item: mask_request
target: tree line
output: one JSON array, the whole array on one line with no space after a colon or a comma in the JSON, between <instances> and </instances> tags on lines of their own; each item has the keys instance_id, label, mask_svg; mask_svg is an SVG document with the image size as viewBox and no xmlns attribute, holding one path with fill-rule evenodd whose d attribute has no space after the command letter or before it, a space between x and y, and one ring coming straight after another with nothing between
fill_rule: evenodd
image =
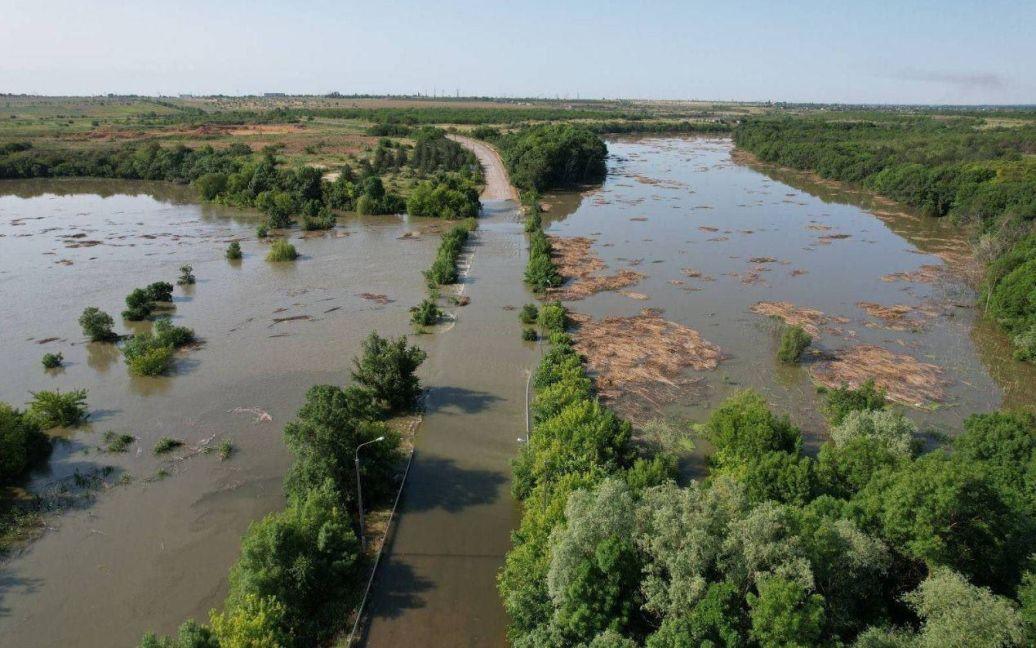
<instances>
[{"instance_id":1,"label":"tree line","mask_svg":"<svg viewBox=\"0 0 1036 648\"><path fill-rule=\"evenodd\" d=\"M707 420L702 431L714 448L705 478L682 487L675 482L675 457L633 443L631 427L600 403L565 327L564 307L548 303L539 316L552 345L534 374L533 429L514 465L513 493L523 503L523 515L499 578L499 590L511 619L509 638L516 647L572 646L674 648L684 646L852 646L863 648L952 645L988 647L1033 645L1036 631L1036 419L1030 413L998 412L969 416L959 437L926 451L914 423L887 405L883 393L871 384L828 391L823 409L832 437L814 457L804 452L802 433L785 417L774 413L759 394L746 390L727 399Z\"/></svg>"}]
</instances>

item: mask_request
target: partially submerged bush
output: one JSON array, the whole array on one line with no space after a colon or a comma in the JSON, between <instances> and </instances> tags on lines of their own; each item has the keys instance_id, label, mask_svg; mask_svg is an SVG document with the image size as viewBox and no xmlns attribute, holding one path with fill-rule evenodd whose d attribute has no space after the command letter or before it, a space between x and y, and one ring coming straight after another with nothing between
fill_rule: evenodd
<instances>
[{"instance_id":1,"label":"partially submerged bush","mask_svg":"<svg viewBox=\"0 0 1036 648\"><path fill-rule=\"evenodd\" d=\"M282 262L293 261L297 259L298 254L294 246L284 239L277 239L272 245L265 260L273 262Z\"/></svg>"},{"instance_id":2,"label":"partially submerged bush","mask_svg":"<svg viewBox=\"0 0 1036 648\"><path fill-rule=\"evenodd\" d=\"M33 417L16 409L5 403L0 403L0 485L17 479L39 462L46 458L51 450L51 442L48 436L42 432L40 426Z\"/></svg>"},{"instance_id":3,"label":"partially submerged bush","mask_svg":"<svg viewBox=\"0 0 1036 648\"><path fill-rule=\"evenodd\" d=\"M177 285L192 285L196 283L196 279L193 273L193 266L185 264L180 267L180 275L177 281Z\"/></svg>"},{"instance_id":4,"label":"partially submerged bush","mask_svg":"<svg viewBox=\"0 0 1036 648\"><path fill-rule=\"evenodd\" d=\"M441 240L436 257L432 265L425 275L430 287L456 283L458 279L457 260L469 235L470 228L464 224L460 224L453 227L441 235Z\"/></svg>"},{"instance_id":5,"label":"partially submerged bush","mask_svg":"<svg viewBox=\"0 0 1036 648\"><path fill-rule=\"evenodd\" d=\"M78 320L84 334L89 337L91 341L100 342L111 341L117 338L112 328L114 323L113 317L95 307L87 307L83 312Z\"/></svg>"},{"instance_id":6,"label":"partially submerged bush","mask_svg":"<svg viewBox=\"0 0 1036 648\"><path fill-rule=\"evenodd\" d=\"M411 315L411 322L418 325L427 326L433 325L437 323L443 314L434 301L430 299L425 299L417 306L410 309Z\"/></svg>"},{"instance_id":7,"label":"partially submerged bush","mask_svg":"<svg viewBox=\"0 0 1036 648\"><path fill-rule=\"evenodd\" d=\"M115 453L125 452L132 443L137 440L134 436L127 434L119 434L109 430L104 433L103 440L105 444L105 448L108 452Z\"/></svg>"},{"instance_id":8,"label":"partially submerged bush","mask_svg":"<svg viewBox=\"0 0 1036 648\"><path fill-rule=\"evenodd\" d=\"M165 454L183 446L184 442L181 440L169 437L161 437L154 447L153 451L155 455L160 455Z\"/></svg>"},{"instance_id":9,"label":"partially submerged bush","mask_svg":"<svg viewBox=\"0 0 1036 648\"><path fill-rule=\"evenodd\" d=\"M530 327L525 327L522 331L522 339L525 341L535 341L538 339L538 335L535 329Z\"/></svg>"},{"instance_id":10,"label":"partially submerged bush","mask_svg":"<svg viewBox=\"0 0 1036 648\"><path fill-rule=\"evenodd\" d=\"M232 241L228 246L226 253L226 258L229 260L238 260L242 258L242 253L239 241Z\"/></svg>"},{"instance_id":11,"label":"partially submerged bush","mask_svg":"<svg viewBox=\"0 0 1036 648\"><path fill-rule=\"evenodd\" d=\"M63 362L63 354L59 352L57 353L46 353L42 358L42 365L47 369L54 369L62 366Z\"/></svg>"},{"instance_id":12,"label":"partially submerged bush","mask_svg":"<svg viewBox=\"0 0 1036 648\"><path fill-rule=\"evenodd\" d=\"M333 229L336 223L336 218L329 208L321 208L315 215L304 214L303 219L302 228L307 231L327 230Z\"/></svg>"},{"instance_id":13,"label":"partially submerged bush","mask_svg":"<svg viewBox=\"0 0 1036 648\"><path fill-rule=\"evenodd\" d=\"M558 302L551 302L543 306L539 312L539 324L548 331L553 332L564 332L567 324L567 318L565 308Z\"/></svg>"},{"instance_id":14,"label":"partially submerged bush","mask_svg":"<svg viewBox=\"0 0 1036 648\"><path fill-rule=\"evenodd\" d=\"M154 303L148 290L144 288L136 288L125 299L127 309L122 312L123 318L132 321L140 321L148 318L152 313L154 309Z\"/></svg>"},{"instance_id":15,"label":"partially submerged bush","mask_svg":"<svg viewBox=\"0 0 1036 648\"><path fill-rule=\"evenodd\" d=\"M131 337L123 346L122 351L130 371L136 375L155 376L165 373L172 363L175 349L195 341L194 330L186 327L174 326L168 317L158 319L155 323L153 332L142 332Z\"/></svg>"},{"instance_id":16,"label":"partially submerged bush","mask_svg":"<svg viewBox=\"0 0 1036 648\"><path fill-rule=\"evenodd\" d=\"M388 411L405 411L414 407L421 392L420 381L414 373L427 357L426 353L418 347L408 346L406 335L393 340L381 337L373 331L363 342L363 353L361 357L354 360L353 379L359 384L371 391L375 399L384 405Z\"/></svg>"},{"instance_id":17,"label":"partially submerged bush","mask_svg":"<svg viewBox=\"0 0 1036 648\"><path fill-rule=\"evenodd\" d=\"M172 302L173 285L167 282L155 282L146 287L145 291L152 302Z\"/></svg>"},{"instance_id":18,"label":"partially submerged bush","mask_svg":"<svg viewBox=\"0 0 1036 648\"><path fill-rule=\"evenodd\" d=\"M797 364L806 348L812 343L812 337L800 326L795 325L782 328L779 346L777 356L780 361L786 364Z\"/></svg>"},{"instance_id":19,"label":"partially submerged bush","mask_svg":"<svg viewBox=\"0 0 1036 648\"><path fill-rule=\"evenodd\" d=\"M268 234L268 227L264 224L262 224L257 227L256 233L258 238L263 239L267 238Z\"/></svg>"},{"instance_id":20,"label":"partially submerged bush","mask_svg":"<svg viewBox=\"0 0 1036 648\"><path fill-rule=\"evenodd\" d=\"M536 323L539 312L539 310L535 304L524 304L519 313L519 319L522 324L529 325Z\"/></svg>"},{"instance_id":21,"label":"partially submerged bush","mask_svg":"<svg viewBox=\"0 0 1036 648\"><path fill-rule=\"evenodd\" d=\"M55 427L72 427L84 422L88 417L86 402L87 389L80 389L62 393L60 390L50 391L31 392L33 398L28 407L27 415L41 427L45 429Z\"/></svg>"}]
</instances>

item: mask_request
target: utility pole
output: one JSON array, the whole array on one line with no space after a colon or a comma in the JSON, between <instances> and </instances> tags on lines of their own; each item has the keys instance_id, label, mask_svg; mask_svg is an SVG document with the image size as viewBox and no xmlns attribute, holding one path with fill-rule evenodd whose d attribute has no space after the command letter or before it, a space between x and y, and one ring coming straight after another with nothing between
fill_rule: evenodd
<instances>
[{"instance_id":1,"label":"utility pole","mask_svg":"<svg viewBox=\"0 0 1036 648\"><path fill-rule=\"evenodd\" d=\"M364 514L360 473L359 450L363 447L370 444L382 441L386 437L382 436L372 440L358 445L355 450L354 456L356 473L357 487L357 493L361 547L361 551L365 551L366 547L365 535Z\"/></svg>"}]
</instances>

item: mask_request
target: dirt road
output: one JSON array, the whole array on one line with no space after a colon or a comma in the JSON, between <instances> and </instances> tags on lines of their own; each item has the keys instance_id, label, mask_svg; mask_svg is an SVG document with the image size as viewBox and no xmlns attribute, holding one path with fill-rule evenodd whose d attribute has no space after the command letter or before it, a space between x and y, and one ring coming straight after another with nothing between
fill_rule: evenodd
<instances>
[{"instance_id":1,"label":"dirt road","mask_svg":"<svg viewBox=\"0 0 1036 648\"><path fill-rule=\"evenodd\" d=\"M446 136L457 142L474 153L478 158L484 169L486 185L481 194L482 200L512 200L516 202L519 200L517 191L510 183L504 164L496 150L487 144L475 139L458 135L451 134Z\"/></svg>"}]
</instances>

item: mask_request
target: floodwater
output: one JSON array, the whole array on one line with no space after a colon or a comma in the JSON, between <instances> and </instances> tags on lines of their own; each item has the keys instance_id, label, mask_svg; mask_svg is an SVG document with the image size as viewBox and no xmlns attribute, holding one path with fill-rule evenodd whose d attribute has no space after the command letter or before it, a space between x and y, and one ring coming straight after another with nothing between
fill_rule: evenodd
<instances>
[{"instance_id":1,"label":"floodwater","mask_svg":"<svg viewBox=\"0 0 1036 648\"><path fill-rule=\"evenodd\" d=\"M305 239L297 230L290 234L302 257L295 263L271 264L264 260L267 244L256 239L257 213L195 203L192 190L169 185L96 181L49 181L0 183L0 293L3 299L0 400L22 407L34 390L87 388L91 418L88 426L62 435L47 469L33 477L31 488L50 493L111 465L103 486L71 510L47 515L44 535L0 566L0 635L4 646L130 646L148 629L168 633L189 616L201 620L224 599L227 571L238 556L240 539L250 522L283 507L281 481L290 461L280 433L312 384L346 382L352 358L371 329L392 336L409 332L407 309L426 296L421 270L435 257L438 223L389 217L342 218L333 233ZM174 283L181 264L193 265L198 284L175 290L174 323L192 327L203 343L179 354L172 375L154 378L131 377L114 345L86 343L76 319L86 306L96 306L116 317L118 332L134 331L119 320L126 293L160 279ZM138 437L124 455L102 452L102 434L108 430ZM184 440L186 447L165 457L155 457L151 449L163 435ZM228 439L236 449L229 461L194 450ZM46 372L39 362L44 352L60 352L65 357L65 368ZM245 258L233 263L223 257L228 241L240 239ZM423 230L421 236L400 238L412 230ZM423 346L438 336L416 338Z\"/></svg>"},{"instance_id":2,"label":"floodwater","mask_svg":"<svg viewBox=\"0 0 1036 648\"><path fill-rule=\"evenodd\" d=\"M573 311L595 317L636 315L644 308L661 309L663 317L699 331L707 341L719 346L726 357L714 371L689 372L702 379L693 393L667 406L664 413L677 420L701 421L720 400L739 388L754 388L801 426L814 442L823 436L816 391L806 368L781 366L776 359L778 323L749 309L760 301L782 301L846 319L823 329L816 345L827 353L857 344L871 344L943 368L945 383L942 402L905 410L927 428L952 434L966 415L1003 406L1034 406L1036 368L1012 359L1008 340L980 318L973 307L975 295L956 271L966 265L967 242L950 223L901 212L888 202L812 179L807 175L736 162L730 140L706 138L649 138L610 140L609 173L603 186L586 191L549 196L548 235L589 237L608 274L629 268L648 275L626 292L603 292L567 304ZM909 327L880 320L859 307L859 302L913 307ZM925 266L940 277L929 283L886 277L893 273L913 273Z\"/></svg>"}]
</instances>

